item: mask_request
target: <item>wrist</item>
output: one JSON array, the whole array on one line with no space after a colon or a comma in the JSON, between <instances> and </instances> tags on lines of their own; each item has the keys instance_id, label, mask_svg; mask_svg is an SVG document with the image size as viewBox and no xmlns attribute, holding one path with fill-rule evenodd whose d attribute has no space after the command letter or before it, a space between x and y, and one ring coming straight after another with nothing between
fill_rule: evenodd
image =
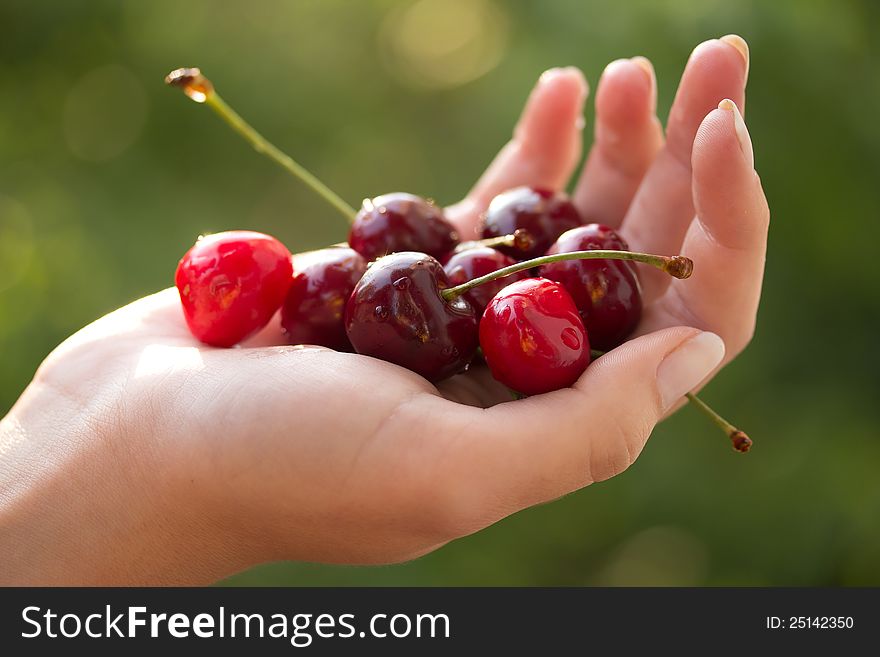
<instances>
[{"instance_id":1,"label":"wrist","mask_svg":"<svg viewBox=\"0 0 880 657\"><path fill-rule=\"evenodd\" d=\"M42 384L32 384L6 418L0 421L0 563L0 584L43 585L118 585L207 584L246 566L252 560L245 542L231 538L211 497L203 492L214 488L189 476L186 466L161 446L166 442L147 429L139 431L97 409L115 406L96 403L90 408Z\"/></svg>"}]
</instances>

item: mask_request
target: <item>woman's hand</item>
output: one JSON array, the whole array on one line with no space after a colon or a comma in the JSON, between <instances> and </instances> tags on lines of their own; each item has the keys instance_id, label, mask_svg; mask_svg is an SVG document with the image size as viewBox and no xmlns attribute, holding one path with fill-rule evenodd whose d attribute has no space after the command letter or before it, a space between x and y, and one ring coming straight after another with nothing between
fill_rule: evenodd
<instances>
[{"instance_id":1,"label":"woman's hand","mask_svg":"<svg viewBox=\"0 0 880 657\"><path fill-rule=\"evenodd\" d=\"M746 345L753 332L765 257L768 210L753 164L752 146L741 116L748 65L747 47L737 36L702 43L689 59L664 133L655 114L656 86L651 65L643 58L612 62L597 87L595 141L573 195L585 218L620 228L634 250L690 256L696 271L688 281L671 281L643 267L647 307L637 337L593 363L574 387L514 402L481 366L436 387L405 369L371 358L313 347L282 346L277 321L241 349L213 349L195 342L185 327L176 290L170 289L132 303L85 328L54 350L0 428L0 579L5 583L153 584L210 582L259 562L282 559L354 563L384 563L411 559L522 509L618 474L635 460L656 423ZM495 194L517 185L565 187L579 158L586 83L577 69L554 69L541 76L512 137L465 200L448 210L465 237L476 235L478 216Z\"/></svg>"}]
</instances>

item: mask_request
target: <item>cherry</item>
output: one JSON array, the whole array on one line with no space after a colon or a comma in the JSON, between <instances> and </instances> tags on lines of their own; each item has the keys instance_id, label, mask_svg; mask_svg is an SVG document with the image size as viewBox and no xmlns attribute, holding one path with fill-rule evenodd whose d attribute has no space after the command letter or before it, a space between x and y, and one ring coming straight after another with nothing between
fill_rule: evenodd
<instances>
[{"instance_id":1,"label":"cherry","mask_svg":"<svg viewBox=\"0 0 880 657\"><path fill-rule=\"evenodd\" d=\"M455 229L445 218L441 209L432 202L408 193L395 192L364 200L362 208L357 214L351 227L348 240L351 247L370 261L391 253L405 251L419 251L440 259L451 252L460 241Z\"/></svg>"},{"instance_id":2,"label":"cherry","mask_svg":"<svg viewBox=\"0 0 880 657\"><path fill-rule=\"evenodd\" d=\"M516 263L514 259L493 248L485 246L477 246L456 252L445 262L444 267L450 285L459 285L477 277L485 275ZM524 279L528 276L527 272L520 272L503 279L499 279L474 288L462 295L466 299L471 303L477 313L481 314L492 298L503 288L511 282Z\"/></svg>"},{"instance_id":3,"label":"cherry","mask_svg":"<svg viewBox=\"0 0 880 657\"><path fill-rule=\"evenodd\" d=\"M688 278L694 265L687 258L620 252L626 245L605 234L599 243L571 247L597 250L553 254L493 270L471 280L449 289L438 261L419 253L405 253L374 271L378 284L360 289L360 302L353 302L358 285L345 308L346 334L356 334L362 350L410 367L435 381L465 369L475 350L472 309L460 295L474 296L475 287L540 266L573 259L614 259L644 262L679 278ZM187 323L196 337L210 344L229 347L266 325L292 283L290 253L275 239L262 234L238 231L202 238L182 259L175 274ZM410 206L396 210L404 219L385 217L377 222L402 235L382 239L360 225L351 231L371 257L396 250L419 248L443 258L454 248L497 247L520 259L541 254L562 233L583 223L565 195L521 187L496 197L485 219L482 244L472 242L460 245L453 229L430 202L409 195L395 194L373 199L361 213L372 214L381 198L408 202ZM337 314L316 300L326 298L328 306L337 306L362 264L355 258L336 253L296 258L308 272L295 278L298 286L286 305L286 329L291 340L340 344ZM258 151L306 184L353 224L356 211L301 165L264 138L218 95L213 85L196 67L173 70L165 79L168 84L182 89L189 98L210 107ZM747 435L723 418L691 392L685 396L727 434L737 451L746 452L753 444ZM413 340L423 343L430 360L422 367L413 356ZM374 299L394 302L388 306L376 305L372 319L364 303ZM395 310L391 333L376 324L387 322L392 306ZM412 213L425 217L426 226L413 219ZM408 275L396 279L394 267ZM534 292L534 299L542 300L545 292ZM498 295L500 305L504 298L504 289ZM418 284L408 293L414 279ZM526 285L531 279L513 284Z\"/></svg>"},{"instance_id":4,"label":"cherry","mask_svg":"<svg viewBox=\"0 0 880 657\"><path fill-rule=\"evenodd\" d=\"M562 284L571 295L579 310L593 347L602 350L609 350L621 344L633 331L641 318L642 307L641 290L634 262L611 260L574 260L550 263L539 268L539 275ZM590 224L569 230L562 234L548 250L548 255L577 251L605 249L628 251L628 246L621 236L609 227L598 224Z\"/></svg>"},{"instance_id":5,"label":"cherry","mask_svg":"<svg viewBox=\"0 0 880 657\"><path fill-rule=\"evenodd\" d=\"M201 237L179 262L175 278L187 324L194 337L207 344L220 347L230 347L250 336L266 325L280 306L290 285L292 272L291 255L287 248L275 238L261 233L248 231L229 231Z\"/></svg>"},{"instance_id":6,"label":"cherry","mask_svg":"<svg viewBox=\"0 0 880 657\"><path fill-rule=\"evenodd\" d=\"M517 392L529 395L544 393L572 385L584 371L590 362L590 348L587 333L574 302L566 290L559 284L544 278L531 278L516 282L504 288L490 301L480 321L479 338L484 357L494 378Z\"/></svg>"},{"instance_id":7,"label":"cherry","mask_svg":"<svg viewBox=\"0 0 880 657\"><path fill-rule=\"evenodd\" d=\"M495 197L491 202L485 215L482 236L488 238L511 234L518 230L525 231L532 239L531 248L521 251L513 247L498 247L501 251L516 258L523 259L541 256L559 236L567 230L582 225L582 220L577 210L564 193L528 187L519 187L507 191Z\"/></svg>"},{"instance_id":8,"label":"cherry","mask_svg":"<svg viewBox=\"0 0 880 657\"><path fill-rule=\"evenodd\" d=\"M351 295L345 311L345 324L348 337L357 353L375 357L403 366L434 382L447 378L464 370L472 360L478 345L478 321L474 310L466 300L457 296L447 301L440 292L449 285L446 275L438 260L428 255L415 252L399 252L381 258L371 264Z\"/></svg>"},{"instance_id":9,"label":"cherry","mask_svg":"<svg viewBox=\"0 0 880 657\"><path fill-rule=\"evenodd\" d=\"M290 344L310 344L323 346L339 351L351 351L351 345L345 332L344 319L345 306L355 286L367 269L366 259L349 247L331 247L294 256L294 272L290 287L282 307L281 324Z\"/></svg>"}]
</instances>

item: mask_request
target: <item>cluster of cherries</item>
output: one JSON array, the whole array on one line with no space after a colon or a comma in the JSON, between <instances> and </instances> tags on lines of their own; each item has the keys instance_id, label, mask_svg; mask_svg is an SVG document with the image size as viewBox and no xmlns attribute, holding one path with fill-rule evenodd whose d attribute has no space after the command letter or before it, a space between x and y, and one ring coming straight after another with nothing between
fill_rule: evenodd
<instances>
[{"instance_id":1,"label":"cluster of cherries","mask_svg":"<svg viewBox=\"0 0 880 657\"><path fill-rule=\"evenodd\" d=\"M587 367L593 354L618 347L633 331L641 318L642 304L636 261L655 266L678 278L687 278L692 272L692 261L682 256L661 256L631 252L621 236L607 226L586 223L564 193L526 187L512 189L494 197L483 218L481 241L462 242L453 226L433 202L408 193L392 193L365 200L357 213L283 153L271 146L227 105L197 69L177 69L165 80L199 102L209 104L260 150L305 181L346 215L351 224L347 243L293 256L279 240L259 232L233 231L201 237L179 262L175 278L186 320L193 335L206 344L230 348L258 332L281 310L281 325L290 344L311 344L371 356L403 366L435 383L465 371L476 359L483 358L495 379L521 395L540 394L572 385ZM728 433L739 451L746 451L751 442L730 424Z\"/></svg>"}]
</instances>

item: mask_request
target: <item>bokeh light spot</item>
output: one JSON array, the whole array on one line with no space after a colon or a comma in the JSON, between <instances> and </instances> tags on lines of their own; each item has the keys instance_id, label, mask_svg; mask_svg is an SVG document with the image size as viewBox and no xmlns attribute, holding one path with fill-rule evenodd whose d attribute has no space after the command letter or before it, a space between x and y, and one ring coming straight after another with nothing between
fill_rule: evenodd
<instances>
[{"instance_id":1,"label":"bokeh light spot","mask_svg":"<svg viewBox=\"0 0 880 657\"><path fill-rule=\"evenodd\" d=\"M507 15L499 6L490 0L419 0L388 14L378 35L384 62L389 71L405 84L414 88L433 89L453 88L471 81L492 70L500 61L507 47L509 27Z\"/></svg>"},{"instance_id":2,"label":"bokeh light spot","mask_svg":"<svg viewBox=\"0 0 880 657\"><path fill-rule=\"evenodd\" d=\"M698 586L704 583L708 564L707 548L696 536L677 527L660 526L647 529L638 533L625 542L598 575L596 584L602 586Z\"/></svg>"}]
</instances>

